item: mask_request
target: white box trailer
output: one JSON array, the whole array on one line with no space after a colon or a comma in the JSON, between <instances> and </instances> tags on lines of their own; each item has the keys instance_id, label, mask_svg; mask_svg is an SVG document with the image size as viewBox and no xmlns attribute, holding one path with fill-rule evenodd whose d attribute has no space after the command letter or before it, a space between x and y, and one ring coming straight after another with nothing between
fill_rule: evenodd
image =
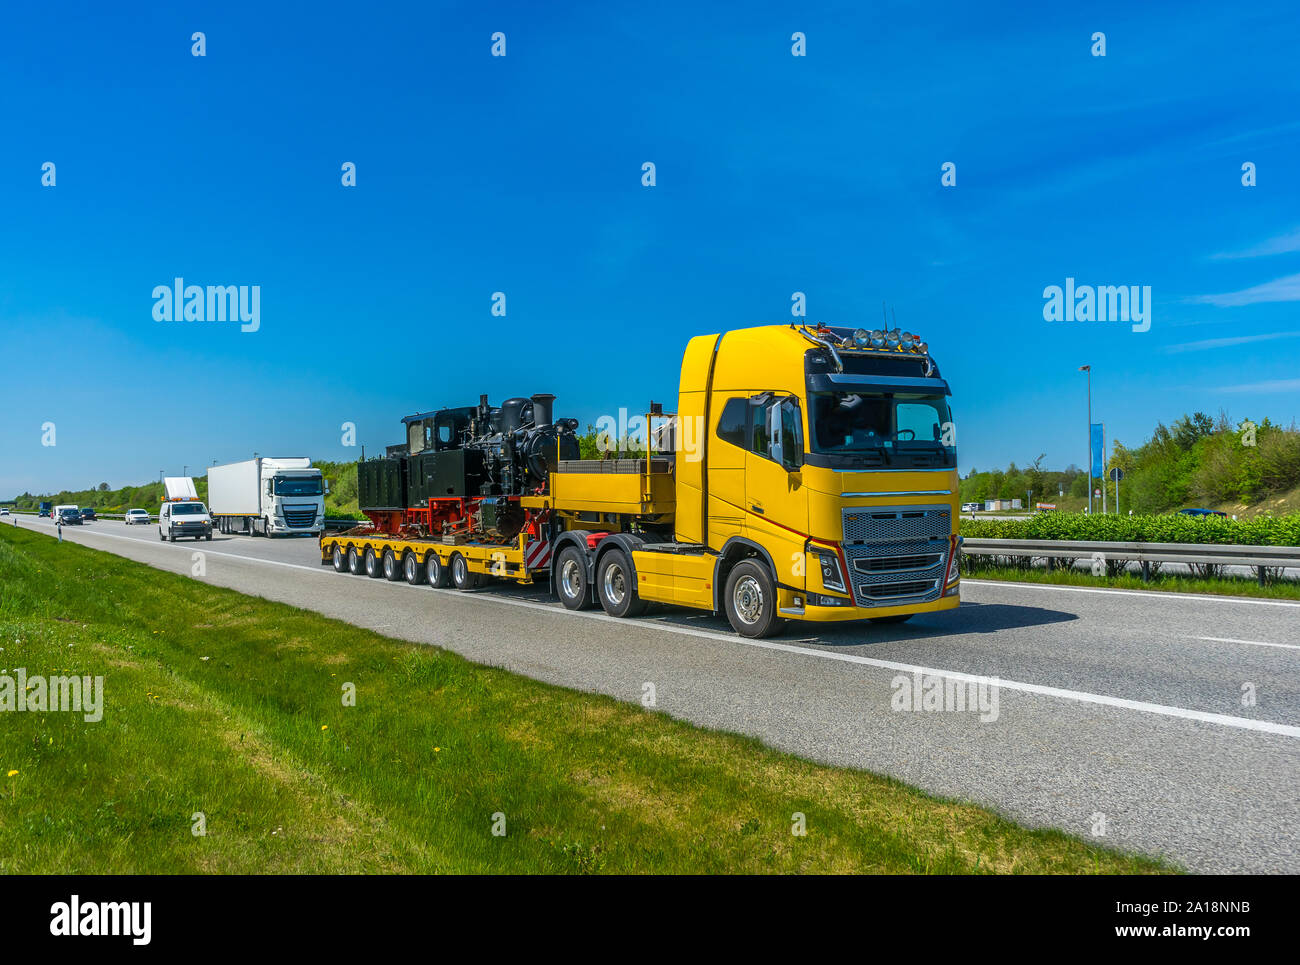
<instances>
[{"instance_id":1,"label":"white box trailer","mask_svg":"<svg viewBox=\"0 0 1300 965\"><path fill-rule=\"evenodd\" d=\"M208 468L208 501L210 510L221 532L228 534L245 531L252 535L319 534L323 531L325 482L319 469L312 467L309 457L261 457L241 462Z\"/></svg>"}]
</instances>

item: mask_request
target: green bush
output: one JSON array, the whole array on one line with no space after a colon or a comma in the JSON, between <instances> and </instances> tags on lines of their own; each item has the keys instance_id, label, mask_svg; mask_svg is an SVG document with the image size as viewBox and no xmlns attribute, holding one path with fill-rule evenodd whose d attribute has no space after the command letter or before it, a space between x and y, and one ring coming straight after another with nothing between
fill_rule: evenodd
<instances>
[{"instance_id":1,"label":"green bush","mask_svg":"<svg viewBox=\"0 0 1300 965\"><path fill-rule=\"evenodd\" d=\"M1300 513L1281 516L1261 516L1242 521L1219 517L1191 517L1174 514L1164 515L1092 515L1077 513L1046 512L1024 519L961 519L961 535L968 538L1170 543L1189 543L1300 546Z\"/></svg>"}]
</instances>

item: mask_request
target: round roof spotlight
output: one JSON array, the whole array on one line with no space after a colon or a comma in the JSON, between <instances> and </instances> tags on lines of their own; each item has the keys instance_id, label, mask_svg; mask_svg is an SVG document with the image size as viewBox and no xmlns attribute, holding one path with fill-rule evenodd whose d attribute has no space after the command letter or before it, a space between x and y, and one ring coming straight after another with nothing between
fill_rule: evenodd
<instances>
[{"instance_id":1,"label":"round roof spotlight","mask_svg":"<svg viewBox=\"0 0 1300 965\"><path fill-rule=\"evenodd\" d=\"M923 342L919 342L916 347L918 352L922 354L928 354L928 343Z\"/></svg>"},{"instance_id":2,"label":"round roof spotlight","mask_svg":"<svg viewBox=\"0 0 1300 965\"><path fill-rule=\"evenodd\" d=\"M892 348L898 348L900 340L898 331L896 330L885 333L885 342Z\"/></svg>"},{"instance_id":3,"label":"round roof spotlight","mask_svg":"<svg viewBox=\"0 0 1300 965\"><path fill-rule=\"evenodd\" d=\"M853 332L853 342L857 347L864 348L868 346L870 341L869 333L865 330L860 328Z\"/></svg>"},{"instance_id":4,"label":"round roof spotlight","mask_svg":"<svg viewBox=\"0 0 1300 965\"><path fill-rule=\"evenodd\" d=\"M870 335L871 345L879 349L885 345L885 334L880 330L871 330Z\"/></svg>"}]
</instances>

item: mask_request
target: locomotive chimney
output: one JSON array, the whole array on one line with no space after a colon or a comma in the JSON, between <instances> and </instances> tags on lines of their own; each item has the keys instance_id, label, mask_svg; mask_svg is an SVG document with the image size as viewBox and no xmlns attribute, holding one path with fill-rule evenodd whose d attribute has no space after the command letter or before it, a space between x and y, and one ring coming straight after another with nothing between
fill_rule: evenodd
<instances>
[{"instance_id":1,"label":"locomotive chimney","mask_svg":"<svg viewBox=\"0 0 1300 965\"><path fill-rule=\"evenodd\" d=\"M552 420L552 406L556 396L549 393L541 393L530 396L533 407L533 422L535 428L542 428L551 424Z\"/></svg>"}]
</instances>

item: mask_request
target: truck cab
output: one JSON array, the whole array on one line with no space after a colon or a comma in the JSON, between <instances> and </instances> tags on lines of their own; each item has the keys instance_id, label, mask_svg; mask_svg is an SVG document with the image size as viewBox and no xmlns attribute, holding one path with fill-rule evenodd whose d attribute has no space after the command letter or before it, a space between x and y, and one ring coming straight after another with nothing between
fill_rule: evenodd
<instances>
[{"instance_id":1,"label":"truck cab","mask_svg":"<svg viewBox=\"0 0 1300 965\"><path fill-rule=\"evenodd\" d=\"M683 357L672 450L636 462L644 479L620 483L618 474L600 465L561 464L540 507L555 509L572 529L598 517L602 532L582 534L592 548L586 584L609 612L622 616L629 608L604 596L623 586L622 599L676 603L722 612L741 635L760 637L778 632L787 620L901 622L914 614L958 607L958 479L950 391L925 343L908 332L772 325L692 338ZM577 593L566 599L580 547L567 555L557 540L557 566L569 565L570 579L556 581L561 600L574 608L582 605ZM602 566L610 542L620 556Z\"/></svg>"},{"instance_id":2,"label":"truck cab","mask_svg":"<svg viewBox=\"0 0 1300 965\"><path fill-rule=\"evenodd\" d=\"M264 527L268 535L295 533L318 535L323 530L325 482L319 468L288 466L288 460L275 460L267 458L262 460L261 484L262 488Z\"/></svg>"}]
</instances>

